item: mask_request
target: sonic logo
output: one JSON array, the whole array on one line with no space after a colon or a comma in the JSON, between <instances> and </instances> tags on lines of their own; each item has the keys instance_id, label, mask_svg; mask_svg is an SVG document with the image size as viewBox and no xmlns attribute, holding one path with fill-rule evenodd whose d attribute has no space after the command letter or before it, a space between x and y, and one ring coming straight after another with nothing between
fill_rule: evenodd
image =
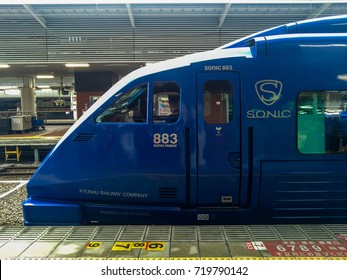
<instances>
[{"instance_id":1,"label":"sonic logo","mask_svg":"<svg viewBox=\"0 0 347 280\"><path fill-rule=\"evenodd\" d=\"M261 102L267 106L271 106L281 98L281 96L283 85L280 81L274 80L263 80L256 82L255 87L256 92ZM280 110L273 109L271 110L252 109L247 111L247 119L286 119L291 117L292 113L290 109Z\"/></svg>"},{"instance_id":2,"label":"sonic logo","mask_svg":"<svg viewBox=\"0 0 347 280\"><path fill-rule=\"evenodd\" d=\"M280 99L283 85L280 81L274 80L260 80L262 81L258 81L255 85L255 89L257 94L259 98L265 105L269 106L273 105L276 101Z\"/></svg>"}]
</instances>

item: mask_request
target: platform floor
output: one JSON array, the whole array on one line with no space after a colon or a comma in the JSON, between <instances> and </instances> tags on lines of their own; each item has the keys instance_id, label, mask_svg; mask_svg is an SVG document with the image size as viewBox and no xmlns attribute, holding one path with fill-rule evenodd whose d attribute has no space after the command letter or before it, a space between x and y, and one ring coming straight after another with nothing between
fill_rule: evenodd
<instances>
[{"instance_id":1,"label":"platform floor","mask_svg":"<svg viewBox=\"0 0 347 280\"><path fill-rule=\"evenodd\" d=\"M23 161L22 151L26 151L32 154L31 159L38 163L44 158L40 155L42 151L49 151L55 146L65 133L72 125L49 125L42 129L35 131L30 131L26 133L19 133L3 135L0 135L0 154L3 153L1 157L6 161L12 160L19 162ZM29 160L27 155L24 160L25 161Z\"/></svg>"},{"instance_id":2,"label":"platform floor","mask_svg":"<svg viewBox=\"0 0 347 280\"><path fill-rule=\"evenodd\" d=\"M0 135L0 143L3 147L6 144L17 144L22 145L30 143L36 144L37 143L41 144L47 142L56 143L65 133L72 125L49 125L44 127L46 128L35 131L30 131L26 133L16 133L10 134Z\"/></svg>"},{"instance_id":3,"label":"platform floor","mask_svg":"<svg viewBox=\"0 0 347 280\"><path fill-rule=\"evenodd\" d=\"M227 259L249 260L278 259L347 259L347 225L342 223L337 225L255 225L247 226L243 225L235 226L231 225L217 226L149 226L140 225L98 226L92 226L24 227L0 227L0 259L169 259Z\"/></svg>"}]
</instances>

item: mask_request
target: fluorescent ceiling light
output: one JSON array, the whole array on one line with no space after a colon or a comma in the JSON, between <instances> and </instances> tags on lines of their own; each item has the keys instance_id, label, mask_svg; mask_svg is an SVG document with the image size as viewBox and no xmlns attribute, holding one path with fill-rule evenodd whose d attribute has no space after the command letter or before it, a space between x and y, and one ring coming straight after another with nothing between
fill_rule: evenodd
<instances>
[{"instance_id":1,"label":"fluorescent ceiling light","mask_svg":"<svg viewBox=\"0 0 347 280\"><path fill-rule=\"evenodd\" d=\"M52 75L37 75L36 78L41 79L51 79L55 77Z\"/></svg>"},{"instance_id":2,"label":"fluorescent ceiling light","mask_svg":"<svg viewBox=\"0 0 347 280\"><path fill-rule=\"evenodd\" d=\"M10 66L11 65L5 64L0 64L0 68L9 68Z\"/></svg>"},{"instance_id":3,"label":"fluorescent ceiling light","mask_svg":"<svg viewBox=\"0 0 347 280\"><path fill-rule=\"evenodd\" d=\"M0 90L13 89L18 89L18 87L16 86L0 86Z\"/></svg>"},{"instance_id":4,"label":"fluorescent ceiling light","mask_svg":"<svg viewBox=\"0 0 347 280\"><path fill-rule=\"evenodd\" d=\"M68 63L64 65L67 67L73 67L71 68L76 67L87 67L91 66L87 63Z\"/></svg>"},{"instance_id":5,"label":"fluorescent ceiling light","mask_svg":"<svg viewBox=\"0 0 347 280\"><path fill-rule=\"evenodd\" d=\"M48 89L51 87L48 85L38 85L37 87L40 89Z\"/></svg>"},{"instance_id":6,"label":"fluorescent ceiling light","mask_svg":"<svg viewBox=\"0 0 347 280\"><path fill-rule=\"evenodd\" d=\"M18 96L20 95L21 91L18 89L8 89L4 91L5 95Z\"/></svg>"}]
</instances>

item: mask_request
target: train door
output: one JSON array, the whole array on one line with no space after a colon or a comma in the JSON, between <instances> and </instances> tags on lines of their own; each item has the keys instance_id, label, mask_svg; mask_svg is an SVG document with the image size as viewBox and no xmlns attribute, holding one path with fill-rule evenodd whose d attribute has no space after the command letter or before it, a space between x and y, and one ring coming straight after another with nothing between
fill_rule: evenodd
<instances>
[{"instance_id":1,"label":"train door","mask_svg":"<svg viewBox=\"0 0 347 280\"><path fill-rule=\"evenodd\" d=\"M207 73L199 73L197 79L197 109L198 129L197 133L198 149L197 157L198 175L198 206L203 207L233 207L237 205L239 201L240 175L241 160L240 153L240 99L239 74L232 72L211 72Z\"/></svg>"}]
</instances>

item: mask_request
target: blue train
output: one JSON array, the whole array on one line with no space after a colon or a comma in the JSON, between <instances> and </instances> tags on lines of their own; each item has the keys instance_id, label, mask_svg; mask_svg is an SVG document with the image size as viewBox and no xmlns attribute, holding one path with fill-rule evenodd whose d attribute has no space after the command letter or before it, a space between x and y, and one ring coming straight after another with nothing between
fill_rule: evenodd
<instances>
[{"instance_id":1,"label":"blue train","mask_svg":"<svg viewBox=\"0 0 347 280\"><path fill-rule=\"evenodd\" d=\"M28 197L23 203L25 225L123 224L239 224L276 223L347 223L347 15L292 23L254 34L211 51L190 55L144 67L129 74L110 89L76 122L46 158L27 185Z\"/></svg>"}]
</instances>

